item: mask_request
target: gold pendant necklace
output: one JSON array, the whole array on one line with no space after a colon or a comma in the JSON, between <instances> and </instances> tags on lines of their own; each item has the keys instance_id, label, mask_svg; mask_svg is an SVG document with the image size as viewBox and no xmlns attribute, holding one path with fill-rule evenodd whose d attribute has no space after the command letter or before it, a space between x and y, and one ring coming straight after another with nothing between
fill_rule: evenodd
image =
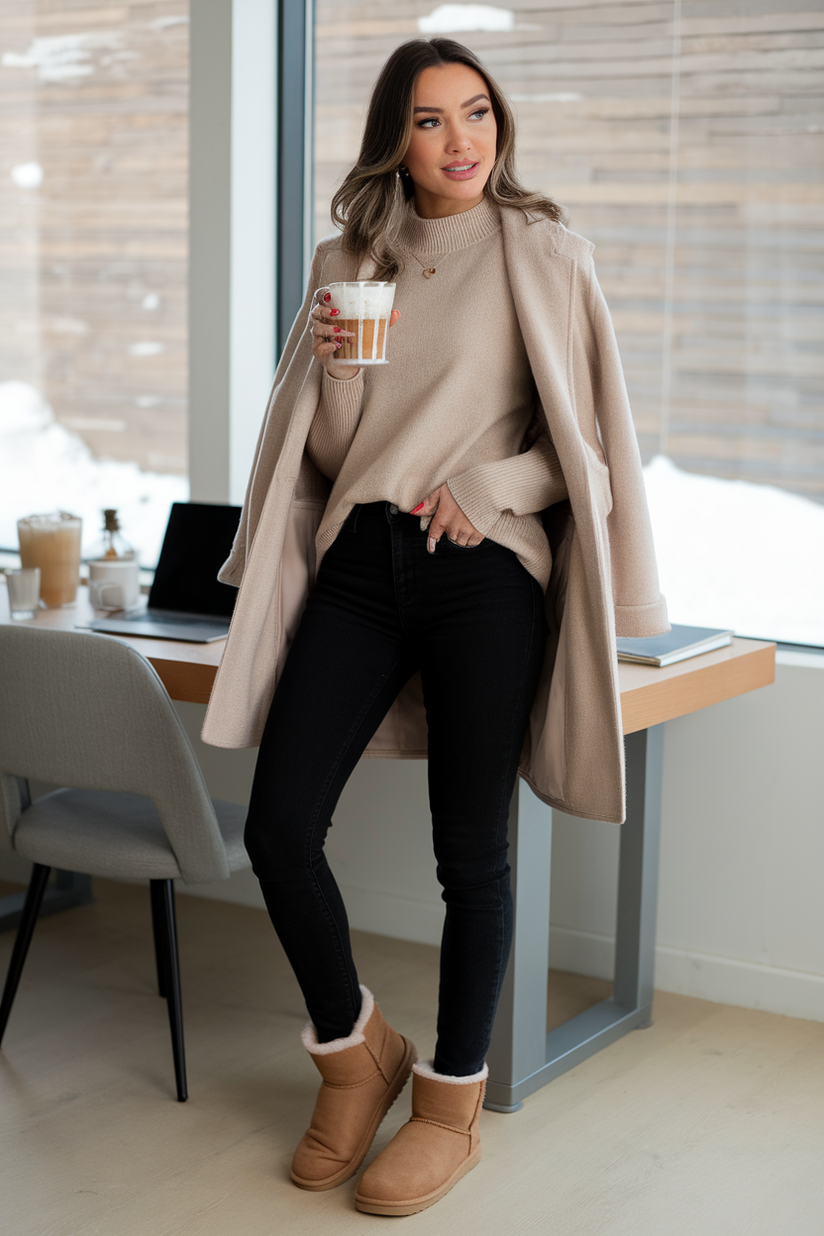
<instances>
[{"instance_id":1,"label":"gold pendant necklace","mask_svg":"<svg viewBox=\"0 0 824 1236\"><path fill-rule=\"evenodd\" d=\"M450 254L446 254L443 259L439 260L438 266L431 266L427 267L417 256L417 255L413 253L411 254L421 267L423 276L427 280L437 273L438 268L442 265L444 260L451 256Z\"/></svg>"}]
</instances>

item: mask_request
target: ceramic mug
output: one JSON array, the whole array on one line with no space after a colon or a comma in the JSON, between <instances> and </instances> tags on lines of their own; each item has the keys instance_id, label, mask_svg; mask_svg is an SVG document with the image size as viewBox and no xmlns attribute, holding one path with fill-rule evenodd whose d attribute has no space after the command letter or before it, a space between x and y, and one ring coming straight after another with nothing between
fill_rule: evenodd
<instances>
[{"instance_id":1,"label":"ceramic mug","mask_svg":"<svg viewBox=\"0 0 824 1236\"><path fill-rule=\"evenodd\" d=\"M103 559L89 562L89 599L94 609L110 611L129 609L136 604L139 596L139 565L136 559Z\"/></svg>"}]
</instances>

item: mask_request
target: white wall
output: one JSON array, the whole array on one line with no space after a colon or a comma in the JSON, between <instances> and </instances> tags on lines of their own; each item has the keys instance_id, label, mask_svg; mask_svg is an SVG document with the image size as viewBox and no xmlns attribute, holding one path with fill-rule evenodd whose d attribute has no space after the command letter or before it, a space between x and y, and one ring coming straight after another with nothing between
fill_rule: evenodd
<instances>
[{"instance_id":1,"label":"white wall","mask_svg":"<svg viewBox=\"0 0 824 1236\"><path fill-rule=\"evenodd\" d=\"M657 987L709 999L824 1021L824 757L824 657L780 654L775 685L666 724L656 976ZM329 859L341 884L354 928L437 944L443 914L430 846L424 762L369 760L360 763L341 800L328 846ZM619 830L614 825L574 820L555 811L552 861L551 964L557 968L608 978L612 967ZM222 752L199 744L198 751L214 795L245 802L253 770L254 752ZM262 906L254 878L246 872L225 884L192 891ZM177 706L196 744L203 709L195 705Z\"/></svg>"},{"instance_id":2,"label":"white wall","mask_svg":"<svg viewBox=\"0 0 824 1236\"><path fill-rule=\"evenodd\" d=\"M794 654L779 654L775 685L671 722L665 726L664 777L655 985L661 989L824 1021L824 900L820 877L824 869L824 657L807 657L808 664L787 664ZM617 837L612 826L574 820L554 813L551 965L588 974L608 977L613 958Z\"/></svg>"}]
</instances>

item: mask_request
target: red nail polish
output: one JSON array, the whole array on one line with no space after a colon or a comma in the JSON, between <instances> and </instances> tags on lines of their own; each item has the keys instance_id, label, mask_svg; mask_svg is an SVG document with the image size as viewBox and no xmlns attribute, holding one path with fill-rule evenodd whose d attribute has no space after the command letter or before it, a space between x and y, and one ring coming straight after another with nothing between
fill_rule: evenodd
<instances>
[{"instance_id":1,"label":"red nail polish","mask_svg":"<svg viewBox=\"0 0 824 1236\"><path fill-rule=\"evenodd\" d=\"M336 333L341 331L342 328L337 325L333 327L333 331Z\"/></svg>"},{"instance_id":2,"label":"red nail polish","mask_svg":"<svg viewBox=\"0 0 824 1236\"><path fill-rule=\"evenodd\" d=\"M335 344L336 349L338 349L342 346L342 342L341 340L337 340L336 339Z\"/></svg>"},{"instance_id":3,"label":"red nail polish","mask_svg":"<svg viewBox=\"0 0 824 1236\"><path fill-rule=\"evenodd\" d=\"M331 300L331 293L327 292L323 297L324 303L329 303Z\"/></svg>"},{"instance_id":4,"label":"red nail polish","mask_svg":"<svg viewBox=\"0 0 824 1236\"><path fill-rule=\"evenodd\" d=\"M330 316L334 316L339 315L340 311L340 310L336 308L333 308L329 310Z\"/></svg>"},{"instance_id":5,"label":"red nail polish","mask_svg":"<svg viewBox=\"0 0 824 1236\"><path fill-rule=\"evenodd\" d=\"M416 514L422 510L425 504L423 501L409 513Z\"/></svg>"}]
</instances>

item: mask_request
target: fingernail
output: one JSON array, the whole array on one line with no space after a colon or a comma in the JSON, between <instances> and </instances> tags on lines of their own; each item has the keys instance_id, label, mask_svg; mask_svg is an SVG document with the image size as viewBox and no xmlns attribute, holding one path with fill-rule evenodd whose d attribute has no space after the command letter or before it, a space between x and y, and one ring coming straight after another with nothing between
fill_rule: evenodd
<instances>
[{"instance_id":1,"label":"fingernail","mask_svg":"<svg viewBox=\"0 0 824 1236\"><path fill-rule=\"evenodd\" d=\"M419 513L423 508L426 502L422 501L418 506L413 509L410 513L415 514Z\"/></svg>"},{"instance_id":2,"label":"fingernail","mask_svg":"<svg viewBox=\"0 0 824 1236\"><path fill-rule=\"evenodd\" d=\"M429 538L428 543L428 549L430 553L435 553L436 541L434 538Z\"/></svg>"},{"instance_id":3,"label":"fingernail","mask_svg":"<svg viewBox=\"0 0 824 1236\"><path fill-rule=\"evenodd\" d=\"M327 293L323 296L324 303L329 303L331 300L331 293Z\"/></svg>"},{"instance_id":4,"label":"fingernail","mask_svg":"<svg viewBox=\"0 0 824 1236\"><path fill-rule=\"evenodd\" d=\"M341 327L337 326L333 326L333 330L336 334L337 333L341 331Z\"/></svg>"},{"instance_id":5,"label":"fingernail","mask_svg":"<svg viewBox=\"0 0 824 1236\"><path fill-rule=\"evenodd\" d=\"M337 340L336 339L335 344L336 349L338 349L342 346L342 342L341 340Z\"/></svg>"},{"instance_id":6,"label":"fingernail","mask_svg":"<svg viewBox=\"0 0 824 1236\"><path fill-rule=\"evenodd\" d=\"M340 310L336 308L333 308L329 310L330 316L334 316L339 315L340 311Z\"/></svg>"}]
</instances>

